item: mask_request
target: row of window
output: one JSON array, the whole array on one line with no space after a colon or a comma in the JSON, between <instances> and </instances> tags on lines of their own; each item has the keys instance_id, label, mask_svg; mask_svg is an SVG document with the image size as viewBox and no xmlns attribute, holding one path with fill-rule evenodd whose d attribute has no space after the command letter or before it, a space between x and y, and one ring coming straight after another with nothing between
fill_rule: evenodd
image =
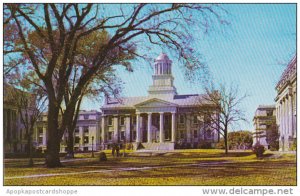
<instances>
[{"instance_id":1,"label":"row of window","mask_svg":"<svg viewBox=\"0 0 300 196\"><path fill-rule=\"evenodd\" d=\"M82 127L83 129L84 134L85 133L89 133L89 126L84 126ZM78 134L79 132L79 127L76 127L75 129L75 133Z\"/></svg>"},{"instance_id":2,"label":"row of window","mask_svg":"<svg viewBox=\"0 0 300 196\"><path fill-rule=\"evenodd\" d=\"M84 136L83 139L83 143L85 144L89 143L89 136ZM81 139L79 136L75 136L75 144L79 144Z\"/></svg>"},{"instance_id":3,"label":"row of window","mask_svg":"<svg viewBox=\"0 0 300 196\"><path fill-rule=\"evenodd\" d=\"M125 131L121 131L120 134L120 140L123 141L125 140ZM114 132L108 132L108 139L109 141L113 140L113 136ZM133 138L131 139L135 140L136 138L136 132L134 131L132 136Z\"/></svg>"},{"instance_id":4,"label":"row of window","mask_svg":"<svg viewBox=\"0 0 300 196\"><path fill-rule=\"evenodd\" d=\"M212 131L208 129L205 133L205 137L208 138L212 138L214 135L213 131ZM185 133L182 129L179 134L180 134L179 137L180 135L180 139L184 139L185 137ZM198 130L194 130L193 133L193 138L198 138Z\"/></svg>"},{"instance_id":5,"label":"row of window","mask_svg":"<svg viewBox=\"0 0 300 196\"><path fill-rule=\"evenodd\" d=\"M213 131L209 130L207 130L206 133L206 137L208 138L212 138L213 136ZM120 140L123 141L125 140L125 131L121 131L120 134ZM179 133L180 139L184 139L185 137L185 131L181 130ZM84 144L88 144L89 142L89 136L84 136L83 138L83 142ZM113 140L113 136L114 132L108 132L108 139L109 141ZM81 139L79 136L75 136L75 144L79 144ZM194 130L193 133L193 138L198 138L198 130ZM41 144L43 143L43 137L38 137L38 143ZM132 134L132 139L135 140L136 138L136 133L134 130Z\"/></svg>"},{"instance_id":6,"label":"row of window","mask_svg":"<svg viewBox=\"0 0 300 196\"><path fill-rule=\"evenodd\" d=\"M90 119L90 115L88 114L84 114L79 116L83 116L83 119L86 120ZM40 116L38 120L41 121L43 121L43 116ZM47 118L46 117L46 119L47 119Z\"/></svg>"},{"instance_id":7,"label":"row of window","mask_svg":"<svg viewBox=\"0 0 300 196\"><path fill-rule=\"evenodd\" d=\"M185 122L185 116L184 114L180 114L179 117L179 124L184 124ZM108 116L108 126L112 126L113 124L113 116ZM120 118L119 125L121 125L121 126L125 125L125 117L121 116ZM193 124L198 124L199 120L197 115L194 115L193 118ZM135 117L131 118L133 119L133 122L131 123L135 124L136 123L136 119ZM165 122L168 123L168 118L167 119L166 117ZM159 117L159 115L157 118L158 121Z\"/></svg>"}]
</instances>

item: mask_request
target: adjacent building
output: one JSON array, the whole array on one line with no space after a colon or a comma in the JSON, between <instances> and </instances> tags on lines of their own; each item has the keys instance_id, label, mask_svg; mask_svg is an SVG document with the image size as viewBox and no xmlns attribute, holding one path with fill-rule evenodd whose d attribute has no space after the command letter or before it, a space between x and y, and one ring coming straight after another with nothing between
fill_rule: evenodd
<instances>
[{"instance_id":1,"label":"adjacent building","mask_svg":"<svg viewBox=\"0 0 300 196\"><path fill-rule=\"evenodd\" d=\"M179 147L186 147L197 148L204 144L213 146L219 141L219 135L217 130L211 128L210 123L204 116L199 115L199 107L213 109L214 106L202 99L207 95L192 94L182 95L178 94L174 82L174 78L172 74L172 62L166 54L162 53L156 59L154 63L154 73L152 76L153 84L149 86L148 92L148 96L140 97L125 97L117 99L106 99L105 103L102 107L102 119L101 124L102 130L101 137L102 145L106 148L115 143L133 143L136 148L140 148L160 150L170 150ZM215 118L218 118L218 114L214 113Z\"/></svg>"},{"instance_id":2,"label":"adjacent building","mask_svg":"<svg viewBox=\"0 0 300 196\"><path fill-rule=\"evenodd\" d=\"M95 110L87 111L83 110L79 112L78 119L74 133L74 152L80 152L96 150L100 150L101 146L100 135L100 131L101 113ZM37 150L42 151L46 150L47 146L47 113L44 113L41 117L36 126L34 137L34 145ZM62 136L62 141L60 147L61 152L67 152L67 144L68 134L66 133Z\"/></svg>"},{"instance_id":3,"label":"adjacent building","mask_svg":"<svg viewBox=\"0 0 300 196\"><path fill-rule=\"evenodd\" d=\"M255 131L253 135L253 145L257 144L255 143L259 143L262 145L267 149L271 148L270 147L268 143L266 138L267 134L267 130L268 132L276 122L276 109L275 105L258 105L260 106L256 109L254 119L253 117L253 122L255 130Z\"/></svg>"},{"instance_id":4,"label":"adjacent building","mask_svg":"<svg viewBox=\"0 0 300 196\"><path fill-rule=\"evenodd\" d=\"M6 83L4 83L3 88L4 86L3 107L3 130L4 152L7 153L22 153L27 152L28 147L26 135L26 131L21 119L21 113L19 112L24 112L18 105L15 101L19 101L13 96L15 96L17 91L21 92L20 90L13 87ZM29 105L26 109L28 113L30 119L31 112L30 114L30 109L31 105ZM22 93L26 93L24 92L22 90Z\"/></svg>"},{"instance_id":5,"label":"adjacent building","mask_svg":"<svg viewBox=\"0 0 300 196\"><path fill-rule=\"evenodd\" d=\"M286 68L281 76L279 81L276 86L277 95L275 99L276 103L276 114L277 124L279 128L280 136L279 140L280 146L280 150L283 151L293 150L293 146L296 142L297 132L296 134L297 126L296 110L297 98L297 59L295 55L294 57L288 64Z\"/></svg>"}]
</instances>

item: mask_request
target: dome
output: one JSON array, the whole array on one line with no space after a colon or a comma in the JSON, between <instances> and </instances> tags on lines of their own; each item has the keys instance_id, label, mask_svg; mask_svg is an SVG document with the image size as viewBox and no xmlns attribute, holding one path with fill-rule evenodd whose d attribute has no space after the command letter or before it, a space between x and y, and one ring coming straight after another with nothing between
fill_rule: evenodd
<instances>
[{"instance_id":1,"label":"dome","mask_svg":"<svg viewBox=\"0 0 300 196\"><path fill-rule=\"evenodd\" d=\"M167 54L163 53L161 53L156 59L156 61L160 61L169 60L169 58Z\"/></svg>"}]
</instances>

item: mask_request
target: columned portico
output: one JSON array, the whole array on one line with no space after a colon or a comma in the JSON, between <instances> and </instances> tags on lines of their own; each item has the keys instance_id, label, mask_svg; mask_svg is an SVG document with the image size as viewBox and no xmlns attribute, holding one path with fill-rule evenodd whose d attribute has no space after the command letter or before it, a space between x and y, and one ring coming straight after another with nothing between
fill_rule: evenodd
<instances>
[{"instance_id":1,"label":"columned portico","mask_svg":"<svg viewBox=\"0 0 300 196\"><path fill-rule=\"evenodd\" d=\"M164 113L162 112L158 113L160 114L160 130L159 128L160 132L160 143L163 143L164 141Z\"/></svg>"},{"instance_id":2,"label":"columned portico","mask_svg":"<svg viewBox=\"0 0 300 196\"><path fill-rule=\"evenodd\" d=\"M150 143L152 142L152 129L151 131L152 123L152 113L148 113L148 122L147 137L147 142Z\"/></svg>"},{"instance_id":3,"label":"columned portico","mask_svg":"<svg viewBox=\"0 0 300 196\"><path fill-rule=\"evenodd\" d=\"M105 105L102 108L104 114L110 116L119 116L118 125L116 119L105 122L107 124L107 133L117 132L121 138L124 138L124 131L126 136L126 138L130 136L130 142L134 142L133 145L136 149L142 148L143 149L166 150L174 149L176 145L180 148L187 146L192 146L191 142L199 144L199 143L203 142L200 137L192 138L195 132L195 130L198 131L200 127L200 123L191 123L190 118L195 109L193 108L194 106L199 107L199 101L204 96L196 94L179 95L174 84L174 78L172 75L172 62L166 54L162 53L156 58L154 63L155 71L152 76L153 82L149 87L148 92L148 96L138 97L125 97L120 99L106 99ZM105 139L111 144L111 134L108 134ZM212 143L216 143L218 141L209 141ZM118 142L124 142L124 139L122 139ZM177 118L184 117L179 119L177 124Z\"/></svg>"}]
</instances>

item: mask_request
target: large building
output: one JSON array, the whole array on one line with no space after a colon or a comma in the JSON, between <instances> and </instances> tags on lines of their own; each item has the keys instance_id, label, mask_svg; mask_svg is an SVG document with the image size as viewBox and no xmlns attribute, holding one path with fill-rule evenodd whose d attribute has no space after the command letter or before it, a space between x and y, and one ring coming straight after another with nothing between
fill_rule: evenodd
<instances>
[{"instance_id":1,"label":"large building","mask_svg":"<svg viewBox=\"0 0 300 196\"><path fill-rule=\"evenodd\" d=\"M30 111L32 106L30 104L27 108L22 109L16 102L17 101L15 97L17 93L26 93L20 90L13 87L8 84L4 83L3 88L4 86L3 107L3 130L4 152L7 153L22 153L27 152L28 148L26 133L24 124L21 119L21 111L24 117L24 109L28 112L30 118L31 113ZM30 94L26 94L32 96L33 99L35 97ZM32 103L34 102L29 102Z\"/></svg>"},{"instance_id":2,"label":"large building","mask_svg":"<svg viewBox=\"0 0 300 196\"><path fill-rule=\"evenodd\" d=\"M267 132L267 131L271 131L272 125L276 124L276 110L275 105L259 105L259 106L255 112L255 115L253 119L253 123L254 125L255 131L253 135L253 145L257 144L255 143L259 143L262 145L267 149L269 149L269 145L266 138Z\"/></svg>"},{"instance_id":3,"label":"large building","mask_svg":"<svg viewBox=\"0 0 300 196\"><path fill-rule=\"evenodd\" d=\"M101 130L100 129L100 125L101 113L95 110L88 111L80 110L76 126L74 133L74 152L80 152L96 150L100 150L101 146L100 135ZM44 113L41 118L37 123L33 139L35 148L41 151L46 150L47 146L47 113ZM67 152L67 133L65 133L62 138L62 141L60 147L61 152Z\"/></svg>"},{"instance_id":4,"label":"large building","mask_svg":"<svg viewBox=\"0 0 300 196\"><path fill-rule=\"evenodd\" d=\"M296 55L289 63L281 76L279 81L276 86L277 94L275 99L276 103L276 114L277 124L279 128L280 136L279 140L280 144L280 150L283 151L293 150L293 145L296 144L296 134L297 126L296 122L297 122L296 114L297 92L297 60Z\"/></svg>"},{"instance_id":5,"label":"large building","mask_svg":"<svg viewBox=\"0 0 300 196\"><path fill-rule=\"evenodd\" d=\"M116 99L106 99L105 103L102 108L102 120L101 124L102 128L101 139L104 146L107 147L115 143L133 143L136 148L142 148L160 150L168 150L180 147L189 147L196 148L206 144L213 146L219 139L219 135L217 130L211 128L208 121L198 113L199 106L206 107L214 107L210 104L204 102L203 95L194 94L186 95L179 95L174 85L174 78L172 74L172 62L166 54L162 53L156 59L154 63L154 73L152 76L153 84L149 86L148 92L148 96L142 97L127 97ZM217 119L218 114L214 114Z\"/></svg>"}]
</instances>

